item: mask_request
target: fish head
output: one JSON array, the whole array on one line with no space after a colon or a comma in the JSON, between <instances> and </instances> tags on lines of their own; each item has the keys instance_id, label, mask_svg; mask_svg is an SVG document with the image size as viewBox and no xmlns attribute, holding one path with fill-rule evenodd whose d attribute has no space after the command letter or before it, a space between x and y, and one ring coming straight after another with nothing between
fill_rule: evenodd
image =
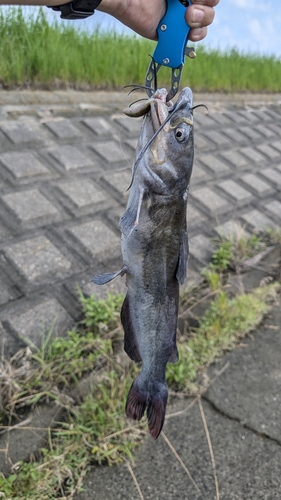
<instances>
[{"instance_id":1,"label":"fish head","mask_svg":"<svg viewBox=\"0 0 281 500\"><path fill-rule=\"evenodd\" d=\"M169 194L176 186L185 191L190 178L193 162L193 119L192 106L193 102L192 91L188 88L184 88L180 93L176 103L166 102L165 98L167 93L165 89L158 90L150 99L138 105L137 110L129 108L130 112L124 111L130 116L144 116L136 153L136 160L133 175L138 171L138 177L144 179L145 184L149 183L149 190L161 194Z\"/></svg>"}]
</instances>

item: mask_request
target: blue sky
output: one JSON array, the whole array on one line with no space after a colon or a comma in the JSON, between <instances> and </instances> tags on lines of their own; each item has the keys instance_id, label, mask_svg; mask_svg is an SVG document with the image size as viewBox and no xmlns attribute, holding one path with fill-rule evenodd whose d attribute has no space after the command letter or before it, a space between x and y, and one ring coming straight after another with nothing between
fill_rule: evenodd
<instances>
[{"instance_id":1,"label":"blue sky","mask_svg":"<svg viewBox=\"0 0 281 500\"><path fill-rule=\"evenodd\" d=\"M216 15L214 23L210 26L208 35L204 43L211 47L224 49L236 47L243 52L250 52L266 54L273 54L278 57L281 57L281 0L221 0L216 9ZM73 22L78 26L82 26L88 30L90 30L98 24L105 29L110 29L114 28L119 31L131 32L112 17L101 13L97 12L81 25L81 21L64 21L67 22ZM47 9L49 17L53 17L50 9ZM52 14L58 18L60 14L54 13Z\"/></svg>"}]
</instances>

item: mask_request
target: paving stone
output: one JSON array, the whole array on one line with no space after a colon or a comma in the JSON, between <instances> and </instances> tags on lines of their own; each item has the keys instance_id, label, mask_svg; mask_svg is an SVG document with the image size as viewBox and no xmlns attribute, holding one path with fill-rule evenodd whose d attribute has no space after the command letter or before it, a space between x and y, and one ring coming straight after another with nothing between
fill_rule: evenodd
<instances>
[{"instance_id":1,"label":"paving stone","mask_svg":"<svg viewBox=\"0 0 281 500\"><path fill-rule=\"evenodd\" d=\"M244 126L239 128L240 132L244 134L245 137L253 141L256 141L261 140L262 136L259 133L249 126Z\"/></svg>"},{"instance_id":2,"label":"paving stone","mask_svg":"<svg viewBox=\"0 0 281 500\"><path fill-rule=\"evenodd\" d=\"M197 224L205 219L205 216L197 209L190 203L187 207L187 216L188 226L192 226L195 224Z\"/></svg>"},{"instance_id":3,"label":"paving stone","mask_svg":"<svg viewBox=\"0 0 281 500\"><path fill-rule=\"evenodd\" d=\"M229 169L227 165L220 160L218 159L214 156L209 154L210 155L204 155L199 157L200 161L206 166L211 169L214 173L218 174L227 172Z\"/></svg>"},{"instance_id":4,"label":"paving stone","mask_svg":"<svg viewBox=\"0 0 281 500\"><path fill-rule=\"evenodd\" d=\"M211 175L208 173L201 167L195 162L193 166L192 174L191 179L191 184L192 186L195 184L199 183L204 182L204 183L211 179Z\"/></svg>"},{"instance_id":5,"label":"paving stone","mask_svg":"<svg viewBox=\"0 0 281 500\"><path fill-rule=\"evenodd\" d=\"M272 132L273 131L277 136L281 137L281 123L280 125L276 123L269 123L268 126Z\"/></svg>"},{"instance_id":6,"label":"paving stone","mask_svg":"<svg viewBox=\"0 0 281 500\"><path fill-rule=\"evenodd\" d=\"M114 117L114 121L119 124L123 128L124 128L129 135L138 136L139 134L142 123L142 118L138 119L139 118L132 118L122 115L121 115L117 117Z\"/></svg>"},{"instance_id":7,"label":"paving stone","mask_svg":"<svg viewBox=\"0 0 281 500\"><path fill-rule=\"evenodd\" d=\"M212 112L211 117L214 121L220 125L224 126L225 125L231 125L232 121L224 114L220 113L213 113Z\"/></svg>"},{"instance_id":8,"label":"paving stone","mask_svg":"<svg viewBox=\"0 0 281 500\"><path fill-rule=\"evenodd\" d=\"M194 143L195 151L199 151L206 150L210 149L210 144L204 139L202 135L195 133L194 138Z\"/></svg>"},{"instance_id":9,"label":"paving stone","mask_svg":"<svg viewBox=\"0 0 281 500\"><path fill-rule=\"evenodd\" d=\"M76 137L81 138L82 134L79 129L72 124L69 120L60 120L54 121L55 120L51 121L44 122L45 127L46 126L60 139L74 138Z\"/></svg>"},{"instance_id":10,"label":"paving stone","mask_svg":"<svg viewBox=\"0 0 281 500\"><path fill-rule=\"evenodd\" d=\"M3 325L20 339L27 339L40 348L42 344L42 341L48 332L52 329L52 337L59 336L63 336L66 331L73 325L73 320L68 313L56 299L48 299L36 305L24 312L18 315L11 315L5 320L3 320Z\"/></svg>"},{"instance_id":11,"label":"paving stone","mask_svg":"<svg viewBox=\"0 0 281 500\"><path fill-rule=\"evenodd\" d=\"M18 121L10 121L5 123L1 122L0 127L6 136L15 144L28 143L26 142L39 141L43 139L37 127L36 128L29 123L22 123Z\"/></svg>"},{"instance_id":12,"label":"paving stone","mask_svg":"<svg viewBox=\"0 0 281 500\"><path fill-rule=\"evenodd\" d=\"M276 149L281 152L281 144L280 140L276 141L275 141L271 143L270 142L270 146L274 147Z\"/></svg>"},{"instance_id":13,"label":"paving stone","mask_svg":"<svg viewBox=\"0 0 281 500\"><path fill-rule=\"evenodd\" d=\"M105 299L108 297L108 293L120 294L121 293L125 295L127 291L127 288L125 283L126 279L125 277L119 277L111 282L101 286L95 284L91 281L81 285L80 287L84 295L88 296L95 295L96 298L101 299Z\"/></svg>"},{"instance_id":14,"label":"paving stone","mask_svg":"<svg viewBox=\"0 0 281 500\"><path fill-rule=\"evenodd\" d=\"M268 108L267 110L267 114L271 116L271 118L272 118L278 122L280 123L281 121L281 114L280 114L276 112L272 109Z\"/></svg>"},{"instance_id":15,"label":"paving stone","mask_svg":"<svg viewBox=\"0 0 281 500\"><path fill-rule=\"evenodd\" d=\"M271 186L261 179L255 175L250 173L245 175L240 179L247 184L252 191L253 191L255 195L263 197L268 195L272 190Z\"/></svg>"},{"instance_id":16,"label":"paving stone","mask_svg":"<svg viewBox=\"0 0 281 500\"><path fill-rule=\"evenodd\" d=\"M40 193L38 189L34 189L15 193L12 193L2 196L2 199L5 204L12 212L20 223L34 220L52 216L58 214L56 207L50 203L48 199Z\"/></svg>"},{"instance_id":17,"label":"paving stone","mask_svg":"<svg viewBox=\"0 0 281 500\"><path fill-rule=\"evenodd\" d=\"M137 147L138 141L138 139L129 139L124 142L127 144L135 151Z\"/></svg>"},{"instance_id":18,"label":"paving stone","mask_svg":"<svg viewBox=\"0 0 281 500\"><path fill-rule=\"evenodd\" d=\"M119 196L121 193L122 197L123 197L127 198L128 194L126 191L130 185L132 177L132 175L131 170L127 169L123 169L123 170L103 174L102 178L112 188L117 191Z\"/></svg>"},{"instance_id":19,"label":"paving stone","mask_svg":"<svg viewBox=\"0 0 281 500\"><path fill-rule=\"evenodd\" d=\"M281 203L278 201L276 200L272 200L274 201L271 201L265 205L265 208L269 211L274 215L275 215L278 220L279 218L279 222L281 222Z\"/></svg>"},{"instance_id":20,"label":"paving stone","mask_svg":"<svg viewBox=\"0 0 281 500\"><path fill-rule=\"evenodd\" d=\"M232 150L228 151L221 151L220 154L222 156L228 161L235 167L238 168L242 168L247 166L248 164L247 160L241 155L237 152Z\"/></svg>"},{"instance_id":21,"label":"paving stone","mask_svg":"<svg viewBox=\"0 0 281 500\"><path fill-rule=\"evenodd\" d=\"M124 153L123 149L122 149L120 144L118 144L114 141L108 141L106 142L102 142L96 143L91 146L94 150L96 152L105 160L110 163L119 161L123 161L126 159Z\"/></svg>"},{"instance_id":22,"label":"paving stone","mask_svg":"<svg viewBox=\"0 0 281 500\"><path fill-rule=\"evenodd\" d=\"M272 228L276 226L271 219L270 219L265 215L261 212L255 209L248 212L242 216L242 218L245 222L249 224L255 229L259 231L263 231L267 228Z\"/></svg>"},{"instance_id":23,"label":"paving stone","mask_svg":"<svg viewBox=\"0 0 281 500\"><path fill-rule=\"evenodd\" d=\"M87 118L82 121L82 122L96 134L99 136L104 136L105 138L110 134L111 134L113 129L111 123L104 118L102 117L90 117L92 118Z\"/></svg>"},{"instance_id":24,"label":"paving stone","mask_svg":"<svg viewBox=\"0 0 281 500\"><path fill-rule=\"evenodd\" d=\"M226 111L224 114L228 117L234 122L238 124L249 123L248 117L247 119L246 117L246 113L244 113L244 114L237 111Z\"/></svg>"},{"instance_id":25,"label":"paving stone","mask_svg":"<svg viewBox=\"0 0 281 500\"><path fill-rule=\"evenodd\" d=\"M229 144L229 139L219 132L215 130L211 130L209 131L204 131L204 136L208 138L211 141L217 146L224 146Z\"/></svg>"},{"instance_id":26,"label":"paving stone","mask_svg":"<svg viewBox=\"0 0 281 500\"><path fill-rule=\"evenodd\" d=\"M272 118L267 112L260 110L255 110L251 113L255 114L260 122L267 122L272 120Z\"/></svg>"},{"instance_id":27,"label":"paving stone","mask_svg":"<svg viewBox=\"0 0 281 500\"><path fill-rule=\"evenodd\" d=\"M43 178L50 175L50 172L47 167L40 162L32 153L26 152L8 152L0 154L0 160L1 162L11 175L14 180L19 181L31 181L37 178Z\"/></svg>"},{"instance_id":28,"label":"paving stone","mask_svg":"<svg viewBox=\"0 0 281 500\"><path fill-rule=\"evenodd\" d=\"M200 234L189 239L189 249L190 255L202 264L207 265L210 261L215 248L211 241L207 238L204 235Z\"/></svg>"},{"instance_id":29,"label":"paving stone","mask_svg":"<svg viewBox=\"0 0 281 500\"><path fill-rule=\"evenodd\" d=\"M251 147L245 147L240 149L240 152L244 154L248 159L256 163L261 162L261 161L265 162L265 158L255 149Z\"/></svg>"},{"instance_id":30,"label":"paving stone","mask_svg":"<svg viewBox=\"0 0 281 500\"><path fill-rule=\"evenodd\" d=\"M64 145L48 150L49 154L55 158L64 168L66 171L75 170L86 167L89 167L95 163L91 159L86 157L80 150L73 146L69 145Z\"/></svg>"},{"instance_id":31,"label":"paving stone","mask_svg":"<svg viewBox=\"0 0 281 500\"><path fill-rule=\"evenodd\" d=\"M247 122L253 123L257 123L259 121L256 115L252 112L245 110L240 110L239 112L239 116L240 115L247 120ZM241 128L240 129L241 131Z\"/></svg>"},{"instance_id":32,"label":"paving stone","mask_svg":"<svg viewBox=\"0 0 281 500\"><path fill-rule=\"evenodd\" d=\"M270 138L275 136L274 132L268 128L268 126L261 124L257 124L259 125L255 125L255 129L259 132L260 132L260 134L266 138Z\"/></svg>"},{"instance_id":33,"label":"paving stone","mask_svg":"<svg viewBox=\"0 0 281 500\"><path fill-rule=\"evenodd\" d=\"M121 254L120 245L120 239L105 223L100 220L93 220L93 221L82 224L73 228L68 231L82 247L85 251L95 258L111 257L116 255Z\"/></svg>"},{"instance_id":34,"label":"paving stone","mask_svg":"<svg viewBox=\"0 0 281 500\"><path fill-rule=\"evenodd\" d=\"M234 242L235 241L243 237L245 237L249 234L241 224L240 222L233 220L229 220L224 223L219 225L215 227L215 230L221 237L229 239L234 239Z\"/></svg>"},{"instance_id":35,"label":"paving stone","mask_svg":"<svg viewBox=\"0 0 281 500\"><path fill-rule=\"evenodd\" d=\"M232 208L232 204L228 202L225 198L217 194L211 189L207 187L202 188L192 192L192 196L196 199L201 202L204 207L213 214L220 213L224 212Z\"/></svg>"},{"instance_id":36,"label":"paving stone","mask_svg":"<svg viewBox=\"0 0 281 500\"><path fill-rule=\"evenodd\" d=\"M103 205L107 198L104 192L89 179L77 179L74 181L65 183L58 186L58 188L73 206L78 209L82 209L87 207L90 208L94 205L100 204Z\"/></svg>"},{"instance_id":37,"label":"paving stone","mask_svg":"<svg viewBox=\"0 0 281 500\"><path fill-rule=\"evenodd\" d=\"M235 202L239 204L244 203L248 203L252 198L252 194L248 191L242 187L236 182L229 179L219 183L218 186L235 200Z\"/></svg>"},{"instance_id":38,"label":"paving stone","mask_svg":"<svg viewBox=\"0 0 281 500\"><path fill-rule=\"evenodd\" d=\"M60 279L64 279L70 274L71 264L64 256L51 242L46 236L38 236L37 237L30 239L5 247L4 252L6 258L10 261L12 265L26 281L30 287L35 287L52 283Z\"/></svg>"},{"instance_id":39,"label":"paving stone","mask_svg":"<svg viewBox=\"0 0 281 500\"><path fill-rule=\"evenodd\" d=\"M194 122L195 126L198 125L201 127L212 127L216 126L216 123L209 114L200 114L198 112L194 118Z\"/></svg>"},{"instance_id":40,"label":"paving stone","mask_svg":"<svg viewBox=\"0 0 281 500\"><path fill-rule=\"evenodd\" d=\"M228 129L223 128L222 131L231 141L240 142L245 142L246 139L245 136L238 131L232 128L226 128Z\"/></svg>"},{"instance_id":41,"label":"paving stone","mask_svg":"<svg viewBox=\"0 0 281 500\"><path fill-rule=\"evenodd\" d=\"M273 148L269 145L267 144L263 144L258 146L257 145L257 149L270 159L275 159L279 157L280 157L280 152L276 151L277 150Z\"/></svg>"},{"instance_id":42,"label":"paving stone","mask_svg":"<svg viewBox=\"0 0 281 500\"><path fill-rule=\"evenodd\" d=\"M273 168L268 168L259 172L261 174L269 180L274 184L274 187L280 187L281 185L281 174Z\"/></svg>"}]
</instances>

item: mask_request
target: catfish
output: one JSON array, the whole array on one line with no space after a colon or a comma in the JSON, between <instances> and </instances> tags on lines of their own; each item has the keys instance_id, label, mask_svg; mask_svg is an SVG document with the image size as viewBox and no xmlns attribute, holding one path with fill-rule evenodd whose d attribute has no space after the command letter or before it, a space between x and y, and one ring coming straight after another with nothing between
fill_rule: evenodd
<instances>
[{"instance_id":1,"label":"catfish","mask_svg":"<svg viewBox=\"0 0 281 500\"><path fill-rule=\"evenodd\" d=\"M125 213L120 220L122 256L124 265L119 272L94 276L93 281L97 284L104 284L119 276L126 274L127 293L121 311L121 320L124 330L124 348L129 357L134 361L141 364L141 372L134 381L129 392L126 405L126 414L130 419L140 420L146 412L150 434L153 439L158 438L163 426L168 396L168 389L165 376L167 362L175 363L178 359L176 340L179 294L179 286L185 282L188 257L188 241L186 215L189 184L192 170L194 153L192 93L189 88L184 88L179 95L176 103L166 102L167 93L166 89L160 89L148 100L126 109L125 114L132 117L144 116L137 147L128 202Z\"/></svg>"}]
</instances>

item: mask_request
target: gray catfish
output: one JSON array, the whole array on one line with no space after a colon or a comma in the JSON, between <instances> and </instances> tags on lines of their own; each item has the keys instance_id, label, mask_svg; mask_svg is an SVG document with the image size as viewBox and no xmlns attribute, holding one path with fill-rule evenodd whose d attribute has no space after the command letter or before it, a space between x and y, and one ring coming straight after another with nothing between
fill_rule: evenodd
<instances>
[{"instance_id":1,"label":"gray catfish","mask_svg":"<svg viewBox=\"0 0 281 500\"><path fill-rule=\"evenodd\" d=\"M193 164L193 138L192 93L189 88L184 88L181 92L175 104L165 102L167 93L164 89L159 90L147 101L125 110L125 114L132 116L144 116L136 153L136 162L134 166L130 194L126 210L120 221L122 251L124 266L119 272L94 276L93 281L98 284L104 284L119 275L126 274L127 293L121 311L121 319L125 333L124 348L131 359L142 364L141 372L132 385L126 402L126 413L129 418L140 420L147 409L148 425L152 438L157 439L163 426L168 395L165 373L167 363L178 361L176 338L179 292L179 285L185 281L188 255L188 244L186 220L186 209L189 183Z\"/></svg>"}]
</instances>

